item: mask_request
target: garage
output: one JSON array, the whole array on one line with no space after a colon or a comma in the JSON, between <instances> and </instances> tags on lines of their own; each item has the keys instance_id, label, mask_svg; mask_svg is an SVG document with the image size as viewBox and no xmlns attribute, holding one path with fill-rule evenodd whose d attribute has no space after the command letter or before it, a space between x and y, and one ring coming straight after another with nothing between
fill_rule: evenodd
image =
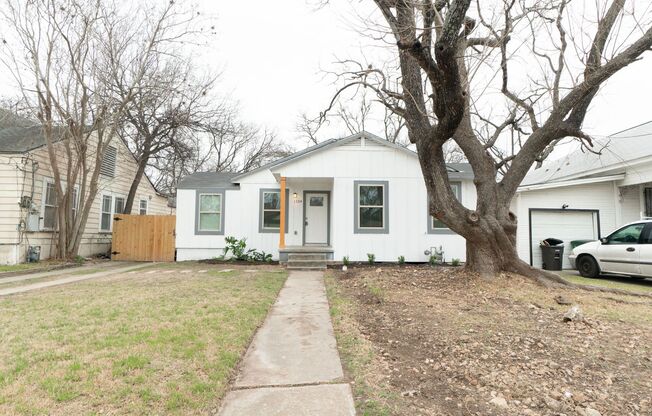
<instances>
[{"instance_id":1,"label":"garage","mask_svg":"<svg viewBox=\"0 0 652 416\"><path fill-rule=\"evenodd\" d=\"M600 227L598 210L547 209L539 209L533 208L529 210L530 262L534 267L542 267L541 251L539 247L540 241L550 237L556 238L564 241L565 251L564 249L563 269L570 268L570 264L568 258L570 251L570 242L574 240L580 240L587 239L596 240L600 237L599 232Z\"/></svg>"}]
</instances>

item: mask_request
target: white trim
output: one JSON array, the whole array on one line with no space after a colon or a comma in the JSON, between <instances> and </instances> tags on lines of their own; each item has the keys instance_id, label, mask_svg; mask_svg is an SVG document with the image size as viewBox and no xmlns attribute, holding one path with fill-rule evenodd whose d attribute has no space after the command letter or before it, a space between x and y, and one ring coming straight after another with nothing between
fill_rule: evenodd
<instances>
[{"instance_id":1,"label":"white trim","mask_svg":"<svg viewBox=\"0 0 652 416\"><path fill-rule=\"evenodd\" d=\"M598 183L621 180L625 178L625 174L620 174L607 176L573 180L564 181L560 182L554 182L522 186L518 188L517 192L521 192L555 188L569 186L588 184Z\"/></svg>"},{"instance_id":2,"label":"white trim","mask_svg":"<svg viewBox=\"0 0 652 416\"><path fill-rule=\"evenodd\" d=\"M139 204L138 211L139 215L144 215L148 215L149 209L149 201L146 197L144 198L140 197L142 198L139 198ZM141 212L141 208L142 210L141 203L144 202L145 202L145 213L143 214Z\"/></svg>"},{"instance_id":3,"label":"white trim","mask_svg":"<svg viewBox=\"0 0 652 416\"><path fill-rule=\"evenodd\" d=\"M41 199L41 206L39 224L39 231L56 231L58 227L45 227L45 213L47 193L47 188L48 184L55 185L54 179L47 177L43 177L43 181ZM56 209L58 209L58 205L55 205L55 224L57 221ZM56 185L55 187L55 199L57 198L56 191Z\"/></svg>"},{"instance_id":4,"label":"white trim","mask_svg":"<svg viewBox=\"0 0 652 416\"><path fill-rule=\"evenodd\" d=\"M105 234L112 233L114 216L116 214L115 211L116 198L121 198L126 202L127 197L123 194L116 193L110 192L102 192L98 194L100 196L99 201L99 208L98 229L99 233ZM110 220L109 229L102 229L103 200L105 196L111 197L110 214L111 215Z\"/></svg>"},{"instance_id":5,"label":"white trim","mask_svg":"<svg viewBox=\"0 0 652 416\"><path fill-rule=\"evenodd\" d=\"M54 178L43 176L42 183L41 204L39 216L39 232L56 232L58 229L58 214L56 214L55 221L57 222L57 226L53 228L49 227L45 227L45 204L47 193L47 184L55 185L55 199L59 198L58 197L56 188L56 184ZM73 211L79 211L80 195L80 190L79 185L75 185L74 188L76 194L76 198L73 202ZM62 185L64 189L67 187L67 183L64 181L62 181ZM58 210L58 205L55 205L56 210Z\"/></svg>"}]
</instances>

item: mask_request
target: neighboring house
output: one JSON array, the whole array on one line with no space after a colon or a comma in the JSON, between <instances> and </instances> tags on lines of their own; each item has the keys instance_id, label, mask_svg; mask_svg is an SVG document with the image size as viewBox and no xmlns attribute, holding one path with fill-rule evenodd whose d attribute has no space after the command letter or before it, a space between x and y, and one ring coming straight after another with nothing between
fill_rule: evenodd
<instances>
[{"instance_id":1,"label":"neighboring house","mask_svg":"<svg viewBox=\"0 0 652 416\"><path fill-rule=\"evenodd\" d=\"M246 238L248 246L272 254L275 259L285 260L289 252L314 248L326 253L329 259L340 260L347 255L351 261L366 261L368 252L374 254L377 261L396 261L401 254L407 261L418 262L428 261L427 251L442 249L447 260L455 258L465 261L465 240L428 215L426 188L416 153L364 132L346 138L329 140L244 174L220 173L198 173L182 179L177 188L177 219L176 234L177 260L205 259L222 255L226 237ZM464 205L473 209L476 203L473 175L469 164L450 164L449 169L452 186Z\"/></svg>"},{"instance_id":2,"label":"neighboring house","mask_svg":"<svg viewBox=\"0 0 652 416\"><path fill-rule=\"evenodd\" d=\"M512 209L518 216L519 223L517 241L520 257L535 267L541 267L541 253L538 242L550 236L565 241L564 267L569 267L568 256L570 249L570 240L597 239L608 234L626 223L652 216L652 121L615 134L607 139L595 139L595 150L602 149L600 155L586 151L578 150L561 159L546 164L530 173L523 182L513 202Z\"/></svg>"},{"instance_id":3,"label":"neighboring house","mask_svg":"<svg viewBox=\"0 0 652 416\"><path fill-rule=\"evenodd\" d=\"M25 262L28 246L41 246L41 259L51 257L55 252L57 222L55 186L45 140L40 126L28 126L19 123L9 126L5 123L0 128L0 264L13 264ZM111 143L101 167L99 191L91 209L78 253L83 256L108 252L110 248L114 214L122 212L126 198L137 168L135 159L125 143L116 138ZM159 193L148 179L143 179L140 183L132 211L133 214L170 214L173 210L167 206L167 198ZM65 157L61 157L60 171L65 175ZM63 156L62 143L55 143L59 156Z\"/></svg>"}]
</instances>

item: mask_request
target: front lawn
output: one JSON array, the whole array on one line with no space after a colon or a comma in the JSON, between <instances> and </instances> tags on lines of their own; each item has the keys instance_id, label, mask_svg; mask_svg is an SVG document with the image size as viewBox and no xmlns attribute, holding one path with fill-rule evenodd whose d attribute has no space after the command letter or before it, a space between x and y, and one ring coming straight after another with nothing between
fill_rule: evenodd
<instances>
[{"instance_id":1,"label":"front lawn","mask_svg":"<svg viewBox=\"0 0 652 416\"><path fill-rule=\"evenodd\" d=\"M182 268L161 266L47 289L0 299L0 414L43 414L62 415L85 414L206 414L216 409L240 358L285 281L286 273L278 269L218 272L225 267L185 264Z\"/></svg>"},{"instance_id":2,"label":"front lawn","mask_svg":"<svg viewBox=\"0 0 652 416\"><path fill-rule=\"evenodd\" d=\"M506 275L490 280L467 274L463 269L410 267L403 268L351 269L347 272L331 270L326 280L334 327L343 364L352 386L359 415L460 415L528 415L532 416L567 415L652 415L652 299L573 289L547 289L518 276ZM572 305L579 305L587 319L583 322L564 322L563 316Z\"/></svg>"}]
</instances>

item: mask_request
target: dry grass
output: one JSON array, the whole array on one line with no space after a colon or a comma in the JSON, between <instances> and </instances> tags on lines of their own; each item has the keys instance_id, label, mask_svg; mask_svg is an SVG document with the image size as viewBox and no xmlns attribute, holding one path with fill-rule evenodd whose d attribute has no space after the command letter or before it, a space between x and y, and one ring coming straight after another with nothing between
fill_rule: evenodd
<instances>
[{"instance_id":1,"label":"dry grass","mask_svg":"<svg viewBox=\"0 0 652 416\"><path fill-rule=\"evenodd\" d=\"M380 270L351 268L348 273L330 271L327 286L334 326L343 363L353 385L358 413L364 415L511 415L522 414L546 416L555 414L582 415L590 407L606 414L650 414L652 402L648 393L652 387L652 357L650 347L652 339L652 300L648 298L569 289L546 289L518 276L508 275L489 280L467 275L462 269L405 267L400 268L385 267ZM561 318L571 305L559 305L555 299L562 295L565 302L579 305L586 316L586 323L567 323ZM496 407L491 401L495 394L506 398L507 408Z\"/></svg>"},{"instance_id":2,"label":"dry grass","mask_svg":"<svg viewBox=\"0 0 652 416\"><path fill-rule=\"evenodd\" d=\"M44 414L61 415L86 414L204 414L217 407L235 367L257 327L261 323L287 276L276 269L249 273L241 271L217 273L218 267L186 264L191 273L165 272L175 269L163 266L160 273L130 273L72 284L0 299L0 414ZM196 273L208 269L209 273Z\"/></svg>"}]
</instances>

